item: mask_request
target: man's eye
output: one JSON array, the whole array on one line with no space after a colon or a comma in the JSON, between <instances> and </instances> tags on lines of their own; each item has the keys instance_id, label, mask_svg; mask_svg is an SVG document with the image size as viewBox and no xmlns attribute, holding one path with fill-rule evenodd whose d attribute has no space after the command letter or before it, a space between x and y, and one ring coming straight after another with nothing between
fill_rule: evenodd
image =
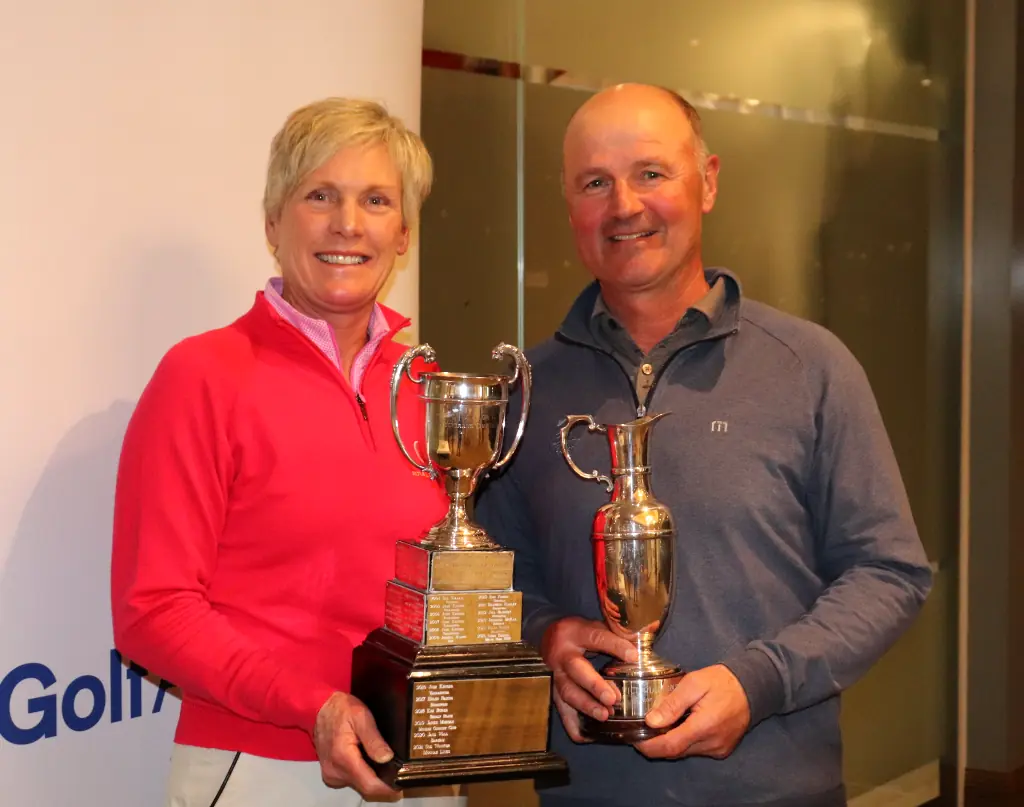
<instances>
[{"instance_id":1,"label":"man's eye","mask_svg":"<svg viewBox=\"0 0 1024 807\"><path fill-rule=\"evenodd\" d=\"M327 200L327 195L324 191L320 190L314 190L308 194L307 198L312 201L322 202Z\"/></svg>"},{"instance_id":2,"label":"man's eye","mask_svg":"<svg viewBox=\"0 0 1024 807\"><path fill-rule=\"evenodd\" d=\"M646 170L642 172L642 177L646 180L651 180L659 178L663 176L661 173L653 170Z\"/></svg>"},{"instance_id":3,"label":"man's eye","mask_svg":"<svg viewBox=\"0 0 1024 807\"><path fill-rule=\"evenodd\" d=\"M605 180L600 178L591 180L585 184L584 189L593 189L603 187L605 184Z\"/></svg>"}]
</instances>

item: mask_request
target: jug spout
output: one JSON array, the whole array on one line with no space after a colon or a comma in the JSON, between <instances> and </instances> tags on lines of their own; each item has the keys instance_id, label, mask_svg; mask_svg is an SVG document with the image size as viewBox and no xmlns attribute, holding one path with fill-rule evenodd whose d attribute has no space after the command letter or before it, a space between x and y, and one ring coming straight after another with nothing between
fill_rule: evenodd
<instances>
[{"instance_id":1,"label":"jug spout","mask_svg":"<svg viewBox=\"0 0 1024 807\"><path fill-rule=\"evenodd\" d=\"M627 423L606 425L596 423L592 415L568 415L560 430L561 450L563 455L573 472L584 479L593 480L606 485L609 492L613 492L617 479L625 474L648 473L647 460L650 429L658 421L670 413L666 412L653 415L645 415ZM604 433L608 439L611 455L611 476L602 475L596 470L586 473L576 465L569 453L568 436L574 426L586 424L590 432Z\"/></svg>"},{"instance_id":2,"label":"jug spout","mask_svg":"<svg viewBox=\"0 0 1024 807\"><path fill-rule=\"evenodd\" d=\"M623 424L607 426L609 444L612 456L612 476L633 472L646 472L648 468L648 452L651 427L658 421L670 413L666 412L653 415L645 415L633 421Z\"/></svg>"},{"instance_id":3,"label":"jug spout","mask_svg":"<svg viewBox=\"0 0 1024 807\"><path fill-rule=\"evenodd\" d=\"M628 423L610 427L608 428L620 428L627 427L637 429L648 429L661 419L670 414L670 412L663 412L653 415L644 415Z\"/></svg>"}]
</instances>

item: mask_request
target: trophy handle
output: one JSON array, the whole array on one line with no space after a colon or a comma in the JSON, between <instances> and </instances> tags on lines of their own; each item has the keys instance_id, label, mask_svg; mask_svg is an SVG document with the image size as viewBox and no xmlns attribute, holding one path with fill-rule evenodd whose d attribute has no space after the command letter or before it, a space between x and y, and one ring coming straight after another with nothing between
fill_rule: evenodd
<instances>
[{"instance_id":1,"label":"trophy handle","mask_svg":"<svg viewBox=\"0 0 1024 807\"><path fill-rule=\"evenodd\" d=\"M606 433L606 427L595 423L591 415L569 415L560 430L561 450L568 464L577 475L586 480L593 480L606 485L608 492L612 491L614 487L613 481L607 476L601 474L596 470L587 473L582 471L576 464L571 457L567 442L568 435L572 428L583 423L588 424L588 432Z\"/></svg>"},{"instance_id":2,"label":"trophy handle","mask_svg":"<svg viewBox=\"0 0 1024 807\"><path fill-rule=\"evenodd\" d=\"M437 474L431 466L418 463L407 450L401 437L398 416L397 402L403 371L413 384L423 384L423 377L414 378L411 373L411 363L418 356L423 357L425 361L432 363L436 361L436 356L432 347L428 344L421 344L407 350L401 357L393 369L391 381L391 419L394 436L402 453L410 463L420 470L429 474L432 479L437 479Z\"/></svg>"},{"instance_id":3,"label":"trophy handle","mask_svg":"<svg viewBox=\"0 0 1024 807\"><path fill-rule=\"evenodd\" d=\"M500 470L509 461L516 450L523 435L530 407L532 384L532 370L522 351L512 345L501 343L492 350L492 358L496 360L505 357L513 357L515 362L513 375L509 382L510 387L519 379L521 384L522 394L522 408L516 434L512 444L504 456L492 466L492 470Z\"/></svg>"}]
</instances>

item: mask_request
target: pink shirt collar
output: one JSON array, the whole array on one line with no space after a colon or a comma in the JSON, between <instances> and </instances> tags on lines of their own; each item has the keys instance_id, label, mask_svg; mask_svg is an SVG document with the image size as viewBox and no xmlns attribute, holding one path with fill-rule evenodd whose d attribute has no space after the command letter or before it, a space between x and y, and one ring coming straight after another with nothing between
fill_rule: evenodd
<instances>
[{"instance_id":1,"label":"pink shirt collar","mask_svg":"<svg viewBox=\"0 0 1024 807\"><path fill-rule=\"evenodd\" d=\"M281 316L308 339L340 370L340 358L334 331L326 321L310 317L300 312L283 299L282 295L283 281L281 277L271 277L265 286L264 293L267 300ZM370 360L390 330L380 305L375 302L370 318L367 334L367 342L354 359L351 370L350 384L357 395L360 395L362 379Z\"/></svg>"}]
</instances>

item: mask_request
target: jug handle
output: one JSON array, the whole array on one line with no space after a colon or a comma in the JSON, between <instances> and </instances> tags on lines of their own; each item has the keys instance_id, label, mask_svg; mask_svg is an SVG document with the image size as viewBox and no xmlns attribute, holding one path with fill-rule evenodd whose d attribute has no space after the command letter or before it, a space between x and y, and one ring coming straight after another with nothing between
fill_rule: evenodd
<instances>
[{"instance_id":1,"label":"jug handle","mask_svg":"<svg viewBox=\"0 0 1024 807\"><path fill-rule=\"evenodd\" d=\"M430 465L419 463L411 457L400 435L397 402L403 370L413 384L423 384L423 377L413 378L411 371L411 363L417 356L421 356L428 363L436 363L436 355L432 347L428 344L421 344L407 350L401 357L393 369L391 381L391 418L393 432L399 447L402 453L410 463L420 470L428 473L431 479L437 479L437 473Z\"/></svg>"},{"instance_id":2,"label":"jug handle","mask_svg":"<svg viewBox=\"0 0 1024 807\"><path fill-rule=\"evenodd\" d=\"M508 382L509 388L519 379L521 390L521 412L518 427L513 442L503 457L492 466L491 472L499 470L507 464L515 452L522 438L530 408L532 387L532 371L530 365L522 351L512 345L501 343L492 350L492 358L496 360L505 357L511 357L515 361L513 375Z\"/></svg>"},{"instance_id":3,"label":"jug handle","mask_svg":"<svg viewBox=\"0 0 1024 807\"><path fill-rule=\"evenodd\" d=\"M580 477L587 480L593 480L606 485L608 492L613 491L614 483L609 477L601 474L596 470L587 473L582 471L571 458L567 442L568 435L572 428L583 423L587 423L589 432L606 433L606 427L595 423L591 415L569 415L560 430L561 448L562 453L572 470Z\"/></svg>"}]
</instances>

